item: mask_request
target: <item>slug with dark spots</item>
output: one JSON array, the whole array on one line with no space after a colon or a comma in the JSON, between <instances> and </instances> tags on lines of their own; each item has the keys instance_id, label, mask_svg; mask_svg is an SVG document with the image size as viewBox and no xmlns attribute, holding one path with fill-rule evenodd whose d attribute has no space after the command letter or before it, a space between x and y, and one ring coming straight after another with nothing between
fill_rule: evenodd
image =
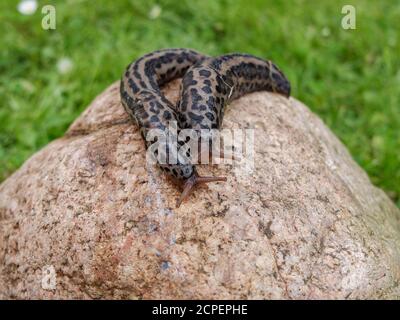
<instances>
[{"instance_id":1,"label":"slug with dark spots","mask_svg":"<svg viewBox=\"0 0 400 320\"><path fill-rule=\"evenodd\" d=\"M146 55L129 65L121 80L120 92L123 105L126 110L139 126L142 137L146 140L147 133L154 128L165 130L171 121L178 122L178 130L185 129L203 130L220 129L223 118L225 106L233 100L248 93L264 90L278 93L290 97L290 83L282 72L270 61L261 59L251 55L234 53L214 58L206 56L190 49L167 49L154 52ZM177 202L177 208L186 199L196 185L216 181L226 181L226 177L202 177L198 175L193 164L179 161L175 164L160 164L160 167L174 177L183 181L183 191ZM182 77L181 98L177 107L173 106L161 93L160 86L178 77ZM146 148L150 147L155 141L146 141ZM174 146L167 146L168 151Z\"/></svg>"}]
</instances>

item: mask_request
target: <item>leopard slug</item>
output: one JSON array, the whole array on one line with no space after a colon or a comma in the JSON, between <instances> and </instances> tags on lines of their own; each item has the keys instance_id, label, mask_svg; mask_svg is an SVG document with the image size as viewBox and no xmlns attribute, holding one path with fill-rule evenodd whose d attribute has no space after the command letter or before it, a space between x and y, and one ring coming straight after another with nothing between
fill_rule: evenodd
<instances>
[{"instance_id":1,"label":"leopard slug","mask_svg":"<svg viewBox=\"0 0 400 320\"><path fill-rule=\"evenodd\" d=\"M247 93L264 90L280 93L288 97L290 96L290 83L278 67L271 62L246 54L229 54L214 58L208 57L190 49L167 49L154 52L146 55L129 65L121 81L120 90L122 103L126 111L137 123L144 139L150 129L155 128L165 130L170 121L177 121L179 129L219 129L223 119L225 106L233 100ZM175 164L163 164L159 167L174 177L184 182L183 192L177 202L177 208L185 200L196 185L216 181L226 181L226 177L203 177L198 175L193 164L179 162ZM169 102L161 92L160 86L178 77L182 77L181 98L176 107ZM147 149L155 141L146 141Z\"/></svg>"}]
</instances>

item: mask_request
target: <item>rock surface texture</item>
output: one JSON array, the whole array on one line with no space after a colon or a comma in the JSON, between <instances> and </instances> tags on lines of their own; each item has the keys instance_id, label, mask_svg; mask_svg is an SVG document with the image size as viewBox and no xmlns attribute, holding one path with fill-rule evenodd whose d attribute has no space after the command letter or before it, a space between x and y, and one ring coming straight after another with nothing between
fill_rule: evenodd
<instances>
[{"instance_id":1,"label":"rock surface texture","mask_svg":"<svg viewBox=\"0 0 400 320\"><path fill-rule=\"evenodd\" d=\"M144 144L136 126L132 124L120 104L118 84L115 83L102 93L71 126L65 136L51 143L33 156L15 173L0 185L0 298L32 298L191 299L325 299L400 298L400 211L382 191L373 186L366 175L353 160L346 149L331 132L306 106L294 99L264 92L250 94L233 102L226 112L223 128L255 128L255 170L250 174L241 166L224 165L202 166L199 173L228 176L227 183L213 183L199 189L177 210L174 204L181 190L157 168L146 168ZM171 101L178 97L178 80L165 89Z\"/></svg>"}]
</instances>

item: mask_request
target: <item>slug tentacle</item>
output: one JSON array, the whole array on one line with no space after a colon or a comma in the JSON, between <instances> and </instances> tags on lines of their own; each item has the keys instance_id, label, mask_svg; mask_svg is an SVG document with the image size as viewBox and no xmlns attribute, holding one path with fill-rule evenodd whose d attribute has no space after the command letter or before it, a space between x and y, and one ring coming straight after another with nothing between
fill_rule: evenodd
<instances>
[{"instance_id":1,"label":"slug tentacle","mask_svg":"<svg viewBox=\"0 0 400 320\"><path fill-rule=\"evenodd\" d=\"M223 181L227 181L227 177L221 177L203 176L199 176L196 171L195 171L192 176L185 181L184 185L183 190L180 197L177 201L176 206L179 207L183 201L187 198L194 189L194 187L200 184L206 184L204 183Z\"/></svg>"}]
</instances>

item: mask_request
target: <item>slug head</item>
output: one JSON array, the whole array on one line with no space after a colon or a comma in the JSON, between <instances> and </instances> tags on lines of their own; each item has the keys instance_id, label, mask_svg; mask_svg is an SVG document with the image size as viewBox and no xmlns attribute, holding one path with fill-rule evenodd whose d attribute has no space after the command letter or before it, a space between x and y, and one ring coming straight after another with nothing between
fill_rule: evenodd
<instances>
[{"instance_id":1,"label":"slug head","mask_svg":"<svg viewBox=\"0 0 400 320\"><path fill-rule=\"evenodd\" d=\"M161 169L170 175L179 180L184 180L190 177L194 174L194 166L190 164L181 164L177 163L179 164L172 164L160 165Z\"/></svg>"},{"instance_id":2,"label":"slug head","mask_svg":"<svg viewBox=\"0 0 400 320\"><path fill-rule=\"evenodd\" d=\"M213 182L222 181L226 181L228 178L224 177L199 176L195 169L193 165L189 164L183 165L185 164L178 164L174 165L160 165L161 169L166 172L170 175L179 180L184 181L182 194L176 203L177 209L181 204L192 192L197 185Z\"/></svg>"}]
</instances>

